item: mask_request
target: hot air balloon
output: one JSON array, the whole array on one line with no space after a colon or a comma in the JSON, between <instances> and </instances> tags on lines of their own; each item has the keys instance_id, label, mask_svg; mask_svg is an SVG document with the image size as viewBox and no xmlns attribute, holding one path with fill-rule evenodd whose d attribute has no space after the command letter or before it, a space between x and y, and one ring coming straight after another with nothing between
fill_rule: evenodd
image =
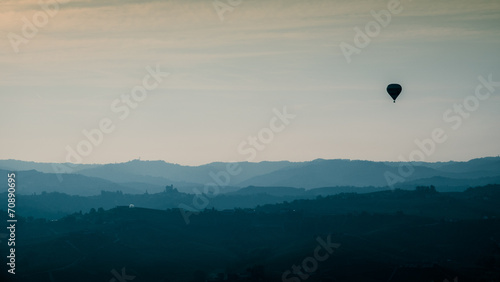
<instances>
[{"instance_id":1,"label":"hot air balloon","mask_svg":"<svg viewBox=\"0 0 500 282\"><path fill-rule=\"evenodd\" d=\"M387 91L390 96L391 96L395 104L395 102L397 98L400 94L402 90L402 89L401 85L397 84L391 84L387 86Z\"/></svg>"}]
</instances>

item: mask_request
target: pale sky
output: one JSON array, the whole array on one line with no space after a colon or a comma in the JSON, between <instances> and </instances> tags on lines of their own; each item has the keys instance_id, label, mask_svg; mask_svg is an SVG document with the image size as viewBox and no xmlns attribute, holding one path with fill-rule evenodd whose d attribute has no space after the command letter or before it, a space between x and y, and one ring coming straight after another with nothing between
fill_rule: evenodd
<instances>
[{"instance_id":1,"label":"pale sky","mask_svg":"<svg viewBox=\"0 0 500 282\"><path fill-rule=\"evenodd\" d=\"M371 11L387 10L389 1L273 0L246 0L224 13L222 22L211 0L129 1L79 0L59 1L59 9L49 16L36 0L0 0L0 159L16 159L41 162L66 162L67 146L74 148L85 138L81 130L97 129L102 118L109 118L115 127L113 132L103 134L103 140L81 161L85 163L125 162L132 159L159 160L187 165L197 165L217 161L246 161L250 155L238 153L238 146L268 126L275 115L272 109L284 109L295 116L251 161L277 160L306 161L318 158L397 161L400 156L407 157L418 148L413 140L431 138L434 128L442 128L448 138L424 160L429 161L466 160L477 157L496 156L500 153L500 86L486 99L480 101L459 126L454 111L447 116L455 121L446 122L442 115L472 95L480 83L478 75L500 83L500 1L416 0L401 0L400 13L391 15L391 21L347 62L340 48L342 41L354 46L355 28L363 29L373 18ZM111 108L112 102L142 83L149 67L155 69L157 65L169 75L123 120ZM392 82L403 85L403 92L395 105L384 89ZM24 18L39 23L38 31L23 37ZM24 39L15 53L13 34Z\"/></svg>"}]
</instances>

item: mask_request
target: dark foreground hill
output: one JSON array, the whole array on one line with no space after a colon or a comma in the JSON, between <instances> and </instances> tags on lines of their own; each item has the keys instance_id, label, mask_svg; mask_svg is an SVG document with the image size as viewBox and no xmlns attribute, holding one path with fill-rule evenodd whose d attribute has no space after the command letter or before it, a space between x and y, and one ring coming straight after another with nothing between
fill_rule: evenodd
<instances>
[{"instance_id":1,"label":"dark foreground hill","mask_svg":"<svg viewBox=\"0 0 500 282\"><path fill-rule=\"evenodd\" d=\"M432 187L421 187L415 191L387 191L360 195L346 194L258 207L254 209L239 209L223 211L208 209L190 216L190 223L186 224L179 209L159 210L124 207L74 214L57 221L48 221L41 219L19 219L16 231L16 281L135 281L307 281L456 281L500 281L500 186L492 185L471 189L462 193L436 193ZM5 253L6 244L1 244L1 252ZM1 264L6 265L4 255Z\"/></svg>"}]
</instances>

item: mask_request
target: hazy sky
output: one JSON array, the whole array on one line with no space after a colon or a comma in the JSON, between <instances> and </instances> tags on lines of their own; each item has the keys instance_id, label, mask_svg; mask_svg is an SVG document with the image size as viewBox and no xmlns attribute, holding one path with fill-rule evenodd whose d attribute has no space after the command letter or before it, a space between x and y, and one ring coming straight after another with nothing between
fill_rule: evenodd
<instances>
[{"instance_id":1,"label":"hazy sky","mask_svg":"<svg viewBox=\"0 0 500 282\"><path fill-rule=\"evenodd\" d=\"M400 155L406 158L418 148L414 141L430 138L435 128L442 128L447 138L425 159L429 161L466 160L477 157L498 155L500 151L500 86L490 97L482 100L471 98L479 84L478 75L500 82L500 1L416 0L401 1L400 12L391 16L391 21L347 62L340 48L342 41L355 47L356 26L362 30L373 18L371 11L387 10L389 1L280 0L245 0L224 13L222 22L211 0L179 0L167 1L123 0L117 1L91 0L59 1L59 9L48 16L37 0L0 0L0 159L15 159L49 162L65 162L68 146L75 148L85 137L81 131L97 128L102 119L109 118L115 128L112 133L104 133L102 143L94 146L90 154L82 157L84 163L120 162L137 158L193 165L215 161L310 160L317 158L338 158L397 161ZM148 73L146 66L155 69L157 65L169 74L124 120L110 105L123 94L129 95ZM268 127L275 114L272 109L282 110L284 106L295 117L251 158L249 154L238 153L238 146L248 151L247 138ZM395 105L384 90L390 82L402 83L404 90ZM468 116L460 125L453 106L463 103L466 97L470 104L463 114ZM25 26L29 38L23 35L24 18L41 26L36 33ZM227 6L236 1L219 0ZM442 119L447 110L449 121Z\"/></svg>"}]
</instances>

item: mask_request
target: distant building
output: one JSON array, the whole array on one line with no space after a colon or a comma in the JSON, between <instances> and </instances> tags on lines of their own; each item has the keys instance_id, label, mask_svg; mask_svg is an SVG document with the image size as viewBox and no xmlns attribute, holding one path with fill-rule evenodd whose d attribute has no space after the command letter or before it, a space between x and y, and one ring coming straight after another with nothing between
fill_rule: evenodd
<instances>
[{"instance_id":1,"label":"distant building","mask_svg":"<svg viewBox=\"0 0 500 282\"><path fill-rule=\"evenodd\" d=\"M171 192L175 191L174 186L173 188L173 184L165 186L165 192Z\"/></svg>"}]
</instances>

